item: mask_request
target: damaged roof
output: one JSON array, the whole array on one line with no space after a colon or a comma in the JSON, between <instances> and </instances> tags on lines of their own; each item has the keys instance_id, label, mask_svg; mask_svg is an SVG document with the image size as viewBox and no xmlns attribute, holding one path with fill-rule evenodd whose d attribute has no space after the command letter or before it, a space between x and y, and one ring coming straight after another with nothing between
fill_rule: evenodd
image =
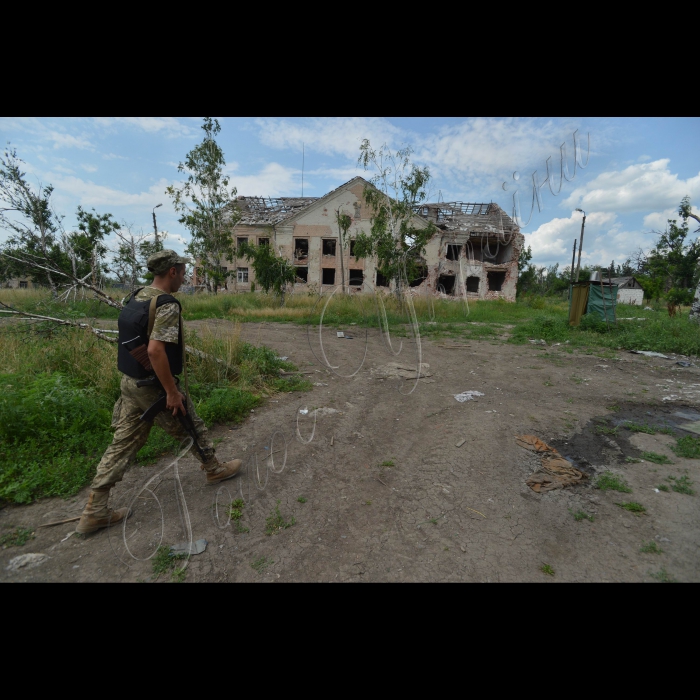
<instances>
[{"instance_id":1,"label":"damaged roof","mask_svg":"<svg viewBox=\"0 0 700 700\"><path fill-rule=\"evenodd\" d=\"M500 233L504 231L509 232L519 230L512 219L496 203L469 203L457 201L453 202L424 203L413 208L415 212L436 225L440 230L457 233L468 233L474 231Z\"/></svg>"},{"instance_id":2,"label":"damaged roof","mask_svg":"<svg viewBox=\"0 0 700 700\"><path fill-rule=\"evenodd\" d=\"M306 208L317 201L319 197L282 197L278 198L249 196L239 196L236 201L241 214L239 223L250 225L275 225L281 222Z\"/></svg>"}]
</instances>

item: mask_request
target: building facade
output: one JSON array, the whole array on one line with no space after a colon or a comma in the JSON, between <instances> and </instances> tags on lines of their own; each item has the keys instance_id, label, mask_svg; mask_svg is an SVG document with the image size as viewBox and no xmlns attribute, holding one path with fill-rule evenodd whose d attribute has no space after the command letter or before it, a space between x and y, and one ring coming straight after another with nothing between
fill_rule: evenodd
<instances>
[{"instance_id":1,"label":"building facade","mask_svg":"<svg viewBox=\"0 0 700 700\"><path fill-rule=\"evenodd\" d=\"M237 204L242 215L233 232L238 245L245 241L259 245L274 245L276 253L291 261L296 269L295 291L314 289L321 292L341 284L342 271L350 291L380 289L391 290L392 283L379 274L374 259L358 259L353 255L354 239L360 231L369 234L371 227L371 212L364 201L363 192L368 183L361 177L356 177L323 197L317 198L288 198L238 197ZM517 262L525 239L509 216L495 204L470 204L459 202L425 204L415 208L415 226L422 229L431 221L436 227L436 233L427 244L425 254L420 262L422 275L410 285L419 293L429 293L446 297L466 296L475 299L505 299L514 302L517 279ZM246 258L242 256L226 263L228 269L235 268L236 274L227 286L228 291L250 291L256 280ZM347 248L341 252L336 212L349 215L352 220ZM201 284L195 269L194 285Z\"/></svg>"}]
</instances>

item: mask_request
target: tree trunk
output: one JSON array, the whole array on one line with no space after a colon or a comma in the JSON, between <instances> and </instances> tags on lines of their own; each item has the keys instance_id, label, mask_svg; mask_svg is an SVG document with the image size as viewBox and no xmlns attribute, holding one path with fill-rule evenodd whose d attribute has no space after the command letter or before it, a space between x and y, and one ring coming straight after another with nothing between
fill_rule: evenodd
<instances>
[{"instance_id":1,"label":"tree trunk","mask_svg":"<svg viewBox=\"0 0 700 700\"><path fill-rule=\"evenodd\" d=\"M689 320L693 321L696 323L700 324L700 278L698 284L696 288L694 298L689 315ZM700 261L698 261L698 266L700 266Z\"/></svg>"},{"instance_id":2,"label":"tree trunk","mask_svg":"<svg viewBox=\"0 0 700 700\"><path fill-rule=\"evenodd\" d=\"M339 232L339 242L340 254L341 276L341 293L345 293L345 285L344 262L344 254L343 239L342 232Z\"/></svg>"}]
</instances>

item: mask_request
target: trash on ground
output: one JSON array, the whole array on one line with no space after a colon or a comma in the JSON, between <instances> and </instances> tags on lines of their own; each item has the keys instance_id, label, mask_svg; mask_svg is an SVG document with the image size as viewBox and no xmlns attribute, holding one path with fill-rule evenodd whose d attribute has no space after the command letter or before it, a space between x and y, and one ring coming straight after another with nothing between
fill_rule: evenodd
<instances>
[{"instance_id":1,"label":"trash on ground","mask_svg":"<svg viewBox=\"0 0 700 700\"><path fill-rule=\"evenodd\" d=\"M337 333L337 337L340 338L344 338L345 336L343 331L338 331Z\"/></svg>"},{"instance_id":2,"label":"trash on ground","mask_svg":"<svg viewBox=\"0 0 700 700\"><path fill-rule=\"evenodd\" d=\"M317 386L328 386L328 384L326 383L320 382L316 382L312 385Z\"/></svg>"},{"instance_id":3,"label":"trash on ground","mask_svg":"<svg viewBox=\"0 0 700 700\"><path fill-rule=\"evenodd\" d=\"M477 391L466 391L461 393L453 396L457 401L461 403L472 400L477 396L484 396L485 394L481 392Z\"/></svg>"},{"instance_id":4,"label":"trash on ground","mask_svg":"<svg viewBox=\"0 0 700 700\"><path fill-rule=\"evenodd\" d=\"M462 446L466 441L466 439L462 439L458 441L455 446L458 448Z\"/></svg>"},{"instance_id":5,"label":"trash on ground","mask_svg":"<svg viewBox=\"0 0 700 700\"><path fill-rule=\"evenodd\" d=\"M682 367L692 367L696 366L694 363L685 361L678 361L674 364L681 366Z\"/></svg>"},{"instance_id":6,"label":"trash on ground","mask_svg":"<svg viewBox=\"0 0 700 700\"><path fill-rule=\"evenodd\" d=\"M559 452L540 439L533 435L515 436L517 444L524 448L541 454L541 468L527 479L526 483L534 491L539 493L563 488L580 482L583 477L582 472L574 468L570 462L561 456Z\"/></svg>"},{"instance_id":7,"label":"trash on ground","mask_svg":"<svg viewBox=\"0 0 700 700\"><path fill-rule=\"evenodd\" d=\"M172 555L178 555L185 554L194 555L199 554L205 551L208 543L206 539L200 539L191 543L187 542L175 544L170 547L170 551Z\"/></svg>"},{"instance_id":8,"label":"trash on ground","mask_svg":"<svg viewBox=\"0 0 700 700\"><path fill-rule=\"evenodd\" d=\"M27 553L15 557L10 560L5 570L15 572L21 569L26 570L34 568L47 561L50 557L43 553Z\"/></svg>"},{"instance_id":9,"label":"trash on ground","mask_svg":"<svg viewBox=\"0 0 700 700\"><path fill-rule=\"evenodd\" d=\"M663 354L655 352L650 351L646 351L630 350L630 353L639 354L650 357L658 357L664 359L672 359L667 356Z\"/></svg>"},{"instance_id":10,"label":"trash on ground","mask_svg":"<svg viewBox=\"0 0 700 700\"><path fill-rule=\"evenodd\" d=\"M308 409L304 408L305 409L300 409L299 412L302 415L306 415L309 413Z\"/></svg>"},{"instance_id":11,"label":"trash on ground","mask_svg":"<svg viewBox=\"0 0 700 700\"><path fill-rule=\"evenodd\" d=\"M544 345L546 346L547 344L545 340L543 339L535 340L537 339L529 339L529 342L532 344Z\"/></svg>"},{"instance_id":12,"label":"trash on ground","mask_svg":"<svg viewBox=\"0 0 700 700\"><path fill-rule=\"evenodd\" d=\"M405 363L390 362L385 365L370 369L371 373L383 378L404 378L408 380L415 380L417 373L417 366ZM421 363L420 368L420 373L419 378L429 377L432 376L432 372L429 372L429 363Z\"/></svg>"},{"instance_id":13,"label":"trash on ground","mask_svg":"<svg viewBox=\"0 0 700 700\"><path fill-rule=\"evenodd\" d=\"M654 309L652 307L646 306L645 305L644 310L654 311Z\"/></svg>"}]
</instances>

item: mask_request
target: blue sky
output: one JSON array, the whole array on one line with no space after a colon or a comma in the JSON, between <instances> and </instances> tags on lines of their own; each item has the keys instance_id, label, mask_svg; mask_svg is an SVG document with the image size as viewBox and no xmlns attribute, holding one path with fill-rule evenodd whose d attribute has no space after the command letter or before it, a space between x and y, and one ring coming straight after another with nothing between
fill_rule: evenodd
<instances>
[{"instance_id":1,"label":"blue sky","mask_svg":"<svg viewBox=\"0 0 700 700\"><path fill-rule=\"evenodd\" d=\"M241 195L300 196L302 185L302 142L305 150L304 195L320 196L363 171L357 165L360 140L368 137L373 145L412 146L416 163L431 167L433 200L494 201L510 213L514 186L518 189L524 220L528 218L532 196L532 174L536 169L540 182L545 178L545 160L550 157L557 191L561 143L566 142L570 169L573 163L573 133L577 128L585 149L586 134L590 134L590 157L586 169L577 168L574 181L564 182L556 198L545 185L541 190L542 212L535 206L529 225L522 228L537 265L570 264L573 239L579 236L581 215L573 210L579 206L588 213L582 262L596 264L623 261L636 247L649 248L656 238L650 231L664 228L667 218L674 216L681 198L688 193L697 213L700 206L700 118L389 118L371 117L331 118L219 118L222 129L218 141L223 148L231 181ZM183 179L176 166L202 137L201 118L145 117L93 118L0 118L0 137L17 149L32 183L54 184L56 208L66 215L66 228L74 226L77 205L108 213L144 232L152 230L151 210L157 203L158 229L169 233L166 245L183 252L187 239L164 188ZM512 176L516 170L521 175L516 184ZM7 236L0 230L0 242Z\"/></svg>"}]
</instances>

